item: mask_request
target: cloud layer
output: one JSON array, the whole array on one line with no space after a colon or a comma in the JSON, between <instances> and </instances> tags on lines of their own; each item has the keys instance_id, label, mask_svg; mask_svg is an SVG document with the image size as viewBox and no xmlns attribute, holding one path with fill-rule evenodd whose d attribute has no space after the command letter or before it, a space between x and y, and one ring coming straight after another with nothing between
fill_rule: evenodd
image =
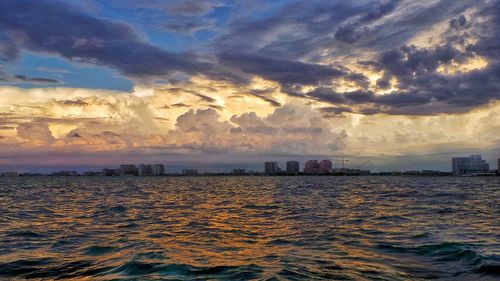
<instances>
[{"instance_id":1,"label":"cloud layer","mask_svg":"<svg viewBox=\"0 0 500 281\"><path fill-rule=\"evenodd\" d=\"M123 153L169 153L187 155L334 155L343 153L358 157L389 155L393 157L428 154L433 155L441 150L464 151L476 147L485 151L498 150L500 83L500 42L497 33L500 28L500 0L440 0L424 1L402 0L308 1L158 1L154 0L124 1L92 0L85 4L61 0L0 1L0 141L4 155L20 153ZM119 89L117 78L134 83L132 92L90 90L103 84L103 88ZM80 75L94 82L81 86Z\"/></svg>"},{"instance_id":2,"label":"cloud layer","mask_svg":"<svg viewBox=\"0 0 500 281\"><path fill-rule=\"evenodd\" d=\"M206 68L203 63L197 62L194 56L186 54L174 54L147 42L145 38L130 25L124 22L95 17L74 4L60 1L32 0L24 0L20 1L0 1L0 29L4 35L1 43L2 57L8 61L16 59L21 49L58 55L72 61L84 63L102 65L116 68L126 75L141 78L145 78L168 74L175 71L180 71L188 73L197 73Z\"/></svg>"}]
</instances>

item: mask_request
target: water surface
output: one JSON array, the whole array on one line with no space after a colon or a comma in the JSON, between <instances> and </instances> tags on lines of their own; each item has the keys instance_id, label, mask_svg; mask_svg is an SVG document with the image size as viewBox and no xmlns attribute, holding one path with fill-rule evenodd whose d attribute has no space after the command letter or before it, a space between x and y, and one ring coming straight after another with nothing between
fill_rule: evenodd
<instances>
[{"instance_id":1,"label":"water surface","mask_svg":"<svg viewBox=\"0 0 500 281\"><path fill-rule=\"evenodd\" d=\"M38 178L0 178L0 279L158 280L312 280L316 279L339 280L500 280L500 178L338 177L209 177L177 178L42 177Z\"/></svg>"}]
</instances>

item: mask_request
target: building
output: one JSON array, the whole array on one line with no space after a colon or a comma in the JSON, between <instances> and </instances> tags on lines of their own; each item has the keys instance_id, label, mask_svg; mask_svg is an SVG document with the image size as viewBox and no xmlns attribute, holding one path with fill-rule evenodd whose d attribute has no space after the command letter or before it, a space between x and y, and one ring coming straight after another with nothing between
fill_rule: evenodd
<instances>
[{"instance_id":1,"label":"building","mask_svg":"<svg viewBox=\"0 0 500 281\"><path fill-rule=\"evenodd\" d=\"M0 172L0 177L15 177L19 176L17 172L2 172L1 174Z\"/></svg>"},{"instance_id":2,"label":"building","mask_svg":"<svg viewBox=\"0 0 500 281\"><path fill-rule=\"evenodd\" d=\"M235 175L245 175L246 173L245 169L241 169L242 168L238 169L233 169L232 174Z\"/></svg>"},{"instance_id":3,"label":"building","mask_svg":"<svg viewBox=\"0 0 500 281\"><path fill-rule=\"evenodd\" d=\"M75 171L60 171L58 172L54 172L49 175L53 176L78 176L78 173Z\"/></svg>"},{"instance_id":4,"label":"building","mask_svg":"<svg viewBox=\"0 0 500 281\"><path fill-rule=\"evenodd\" d=\"M138 166L137 172L138 176L149 176L153 174L153 169L151 165L147 164L142 164Z\"/></svg>"},{"instance_id":5,"label":"building","mask_svg":"<svg viewBox=\"0 0 500 281\"><path fill-rule=\"evenodd\" d=\"M121 166L120 164L120 175L124 176L125 175L137 175L137 169L135 165L126 164L122 164Z\"/></svg>"},{"instance_id":6,"label":"building","mask_svg":"<svg viewBox=\"0 0 500 281\"><path fill-rule=\"evenodd\" d=\"M329 160L323 160L319 163L318 160L310 160L306 162L304 170L304 173L309 174L328 174L331 172L332 168L332 162Z\"/></svg>"},{"instance_id":7,"label":"building","mask_svg":"<svg viewBox=\"0 0 500 281\"><path fill-rule=\"evenodd\" d=\"M277 162L265 162L265 174L269 175L271 174L275 174L279 172L279 168Z\"/></svg>"},{"instance_id":8,"label":"building","mask_svg":"<svg viewBox=\"0 0 500 281\"><path fill-rule=\"evenodd\" d=\"M315 174L316 172L319 168L319 162L316 160L309 160L305 163L304 172L304 173L309 174Z\"/></svg>"},{"instance_id":9,"label":"building","mask_svg":"<svg viewBox=\"0 0 500 281\"><path fill-rule=\"evenodd\" d=\"M332 169L332 162L329 160L323 160L318 164L320 165L319 170L319 174L329 174Z\"/></svg>"},{"instance_id":10,"label":"building","mask_svg":"<svg viewBox=\"0 0 500 281\"><path fill-rule=\"evenodd\" d=\"M286 164L286 172L289 174L298 174L300 170L299 167L299 162L297 161L287 161Z\"/></svg>"},{"instance_id":11,"label":"building","mask_svg":"<svg viewBox=\"0 0 500 281\"><path fill-rule=\"evenodd\" d=\"M106 168L102 170L102 175L105 176L117 176L121 174L121 169L114 169Z\"/></svg>"},{"instance_id":12,"label":"building","mask_svg":"<svg viewBox=\"0 0 500 281\"><path fill-rule=\"evenodd\" d=\"M486 161L482 159L481 155L472 155L468 157L458 157L452 158L452 166L453 174L457 175L476 174L485 173L489 173L489 165Z\"/></svg>"},{"instance_id":13,"label":"building","mask_svg":"<svg viewBox=\"0 0 500 281\"><path fill-rule=\"evenodd\" d=\"M342 176L340 175L349 176L364 176L371 175L371 171L370 170L352 169L342 168L338 168L336 169L332 169L331 172L334 175ZM405 173L411 174L415 174L415 175L419 173L419 171L409 171Z\"/></svg>"},{"instance_id":14,"label":"building","mask_svg":"<svg viewBox=\"0 0 500 281\"><path fill-rule=\"evenodd\" d=\"M188 176L197 176L198 174L198 170L196 169L184 169L183 171L183 175Z\"/></svg>"},{"instance_id":15,"label":"building","mask_svg":"<svg viewBox=\"0 0 500 281\"><path fill-rule=\"evenodd\" d=\"M164 175L165 173L165 168L163 164L154 164L152 168L153 175L158 176Z\"/></svg>"}]
</instances>

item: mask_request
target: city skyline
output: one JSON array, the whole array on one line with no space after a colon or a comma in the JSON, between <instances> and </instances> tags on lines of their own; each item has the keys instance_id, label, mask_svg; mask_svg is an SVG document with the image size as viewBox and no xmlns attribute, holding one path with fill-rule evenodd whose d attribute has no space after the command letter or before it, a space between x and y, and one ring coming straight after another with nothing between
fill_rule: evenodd
<instances>
[{"instance_id":1,"label":"city skyline","mask_svg":"<svg viewBox=\"0 0 500 281\"><path fill-rule=\"evenodd\" d=\"M370 169L377 171L424 169L449 171L451 157L481 154L492 166L500 156L500 65L499 53L500 1L450 0L423 1L399 0L314 1L244 1L222 0L192 1L125 0L119 1L18 0L0 2L0 171L15 170L35 171L102 168L123 163L162 163L176 167L194 167L227 170L237 167L252 169L262 162L337 158L343 155L352 160L353 167L370 160Z\"/></svg>"},{"instance_id":2,"label":"city skyline","mask_svg":"<svg viewBox=\"0 0 500 281\"><path fill-rule=\"evenodd\" d=\"M371 160L352 165L346 165L351 161L343 156L339 159L326 159L320 160L314 159L310 159L302 163L296 160L288 160L285 162L271 161L267 161L262 164L255 164L250 166L234 165L221 166L213 165L205 167L201 166L170 166L162 163L120 164L113 167L104 167L99 171L87 168L81 169L65 169L61 170L55 169L49 169L44 171L38 170L0 170L0 176L5 175L29 174L62 175L98 175L111 176L126 175L149 176L172 175L208 175L212 174L251 175L255 174L266 175L297 175L301 174L310 175L322 175L331 174L350 175L389 174L393 173L407 175L421 174L432 175L477 175L481 174L485 175L500 174L500 158L496 159L492 166L487 160L482 159L482 155L472 155L468 156L459 156L451 158L451 162L450 169L438 170L428 168L424 169L404 169L382 170L370 170L367 165ZM336 167L335 162L340 162Z\"/></svg>"}]
</instances>

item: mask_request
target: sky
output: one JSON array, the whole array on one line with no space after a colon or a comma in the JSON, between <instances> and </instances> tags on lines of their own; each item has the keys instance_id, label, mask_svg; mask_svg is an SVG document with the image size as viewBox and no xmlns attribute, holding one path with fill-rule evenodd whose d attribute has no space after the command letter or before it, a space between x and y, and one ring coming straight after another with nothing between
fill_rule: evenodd
<instances>
[{"instance_id":1,"label":"sky","mask_svg":"<svg viewBox=\"0 0 500 281\"><path fill-rule=\"evenodd\" d=\"M327 1L259 0L82 0L0 0L0 170L89 169L128 163L164 163L173 167L195 167L213 172L240 166L262 171L264 161L274 161L347 158L349 167L355 168L369 161L364 167L375 171L432 169L451 170L451 157L481 153L494 170L500 150L500 0L331 0Z\"/></svg>"}]
</instances>

